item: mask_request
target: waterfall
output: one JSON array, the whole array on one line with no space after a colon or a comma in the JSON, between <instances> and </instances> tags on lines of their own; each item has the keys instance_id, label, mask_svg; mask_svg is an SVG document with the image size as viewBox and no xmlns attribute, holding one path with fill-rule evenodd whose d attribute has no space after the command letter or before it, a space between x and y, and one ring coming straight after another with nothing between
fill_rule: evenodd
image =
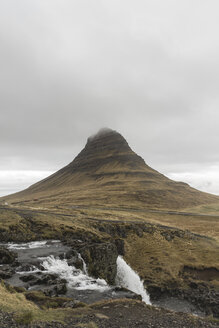
<instances>
[{"instance_id":1,"label":"waterfall","mask_svg":"<svg viewBox=\"0 0 219 328\"><path fill-rule=\"evenodd\" d=\"M144 287L143 282L138 275L125 261L121 256L118 256L117 261L117 272L116 281L117 285L118 285L127 289L137 294L141 295L143 301L147 304L151 304L149 296L146 291Z\"/></svg>"},{"instance_id":2,"label":"waterfall","mask_svg":"<svg viewBox=\"0 0 219 328\"><path fill-rule=\"evenodd\" d=\"M66 259L62 260L51 255L44 260L42 264L47 273L57 274L61 279L66 279L70 288L73 288L79 290L96 290L102 292L110 289L110 287L109 287L104 279L97 279L90 277L87 273L86 265L84 262L84 266L83 271L79 269L76 269L73 265L69 266Z\"/></svg>"},{"instance_id":3,"label":"waterfall","mask_svg":"<svg viewBox=\"0 0 219 328\"><path fill-rule=\"evenodd\" d=\"M66 280L69 290L79 290L82 294L88 290L93 291L93 295L97 296L101 292L103 298L116 297L113 286L109 286L104 279L96 279L88 275L87 266L82 256L78 253L78 257L83 265L81 270L76 268L74 265L69 265L64 255L64 259L59 259L59 254L63 254L61 250L66 250L59 240L51 240L49 241L45 240L43 241L34 241L27 243L9 243L5 245L8 249L14 249L18 252L18 256L25 260L28 268L27 270L21 266L16 272L17 275L32 274L42 272L42 274L49 273L54 274L61 278ZM124 260L121 256L118 256L117 261L117 269L116 284L129 290L137 294L141 295L142 299L145 303L150 304L150 300L142 282L138 275ZM26 254L29 254L30 260L33 256L37 259L37 263L40 260L44 270L38 267L38 265L35 266L31 260L31 266ZM58 256L51 255L51 249L53 253L58 255ZM42 255L37 257L37 254ZM91 295L91 292L87 293ZM40 249L39 254L38 249Z\"/></svg>"},{"instance_id":4,"label":"waterfall","mask_svg":"<svg viewBox=\"0 0 219 328\"><path fill-rule=\"evenodd\" d=\"M87 275L88 275L87 266L85 262L80 253L78 253L78 258L82 261L83 265L83 272Z\"/></svg>"}]
</instances>

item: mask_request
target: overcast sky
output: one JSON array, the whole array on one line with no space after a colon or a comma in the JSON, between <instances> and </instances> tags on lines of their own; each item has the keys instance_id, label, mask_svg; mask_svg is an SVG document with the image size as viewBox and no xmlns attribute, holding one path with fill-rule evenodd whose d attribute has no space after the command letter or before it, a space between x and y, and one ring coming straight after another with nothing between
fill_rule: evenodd
<instances>
[{"instance_id":1,"label":"overcast sky","mask_svg":"<svg viewBox=\"0 0 219 328\"><path fill-rule=\"evenodd\" d=\"M125 137L134 151L144 158L147 164L174 179L188 182L199 189L219 194L219 109L219 18L219 4L218 0L89 0L1 0L0 7L0 195L4 195L24 188L69 163L85 145L87 137L103 127L109 127L118 131Z\"/></svg>"}]
</instances>

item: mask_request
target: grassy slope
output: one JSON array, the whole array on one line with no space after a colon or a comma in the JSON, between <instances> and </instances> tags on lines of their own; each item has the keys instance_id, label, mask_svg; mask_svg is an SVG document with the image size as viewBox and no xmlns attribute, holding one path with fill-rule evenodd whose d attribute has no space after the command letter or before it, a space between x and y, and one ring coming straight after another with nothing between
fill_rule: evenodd
<instances>
[{"instance_id":1,"label":"grassy slope","mask_svg":"<svg viewBox=\"0 0 219 328\"><path fill-rule=\"evenodd\" d=\"M125 211L101 209L96 209L87 208L70 210L71 216L52 214L48 211L41 213L31 210L0 209L0 233L9 236L11 240L25 240L55 238L61 238L67 233L73 236L85 236L93 241L110 239L113 237L108 232L108 228L99 230L102 227L109 227L109 230L120 225L120 230L128 231L125 240L125 259L140 275L144 279L147 284L163 287L174 285L179 287L186 288L186 283L181 274L185 266L191 266L197 269L206 269L206 277L199 278L212 287L219 289L218 276L208 277L208 269L215 268L219 270L219 244L218 240L219 234L219 220L215 218L213 222L215 223L214 229L209 228L212 217L201 217L204 223L200 225L200 217L188 217L180 215L171 215L159 213L152 213L137 211ZM16 310L19 316L30 307L30 303L25 300L21 294L13 296L15 303L10 302L10 297L8 297L5 305L6 296L1 286L0 295L0 307L11 311ZM68 313L67 309L59 315L58 310L39 310L35 305L31 305L31 310L35 319L53 320L58 314L61 321ZM179 227L185 230L189 227L192 231L208 237L196 237L186 232L178 235L178 229L170 229L156 224L152 225L146 222L156 223L164 223L165 220L165 225ZM137 233L135 227L140 227L142 224L149 229L141 234ZM171 233L169 231L177 232L173 239L167 240L164 235ZM115 234L114 237L121 238L121 236Z\"/></svg>"},{"instance_id":2,"label":"grassy slope","mask_svg":"<svg viewBox=\"0 0 219 328\"><path fill-rule=\"evenodd\" d=\"M69 309L40 309L37 305L30 301L26 299L23 293L18 293L14 291L12 292L8 291L4 284L0 283L0 308L2 311L13 312L16 320L20 319L27 314L27 315L31 314L32 320L41 321L51 321L55 320L60 322L64 321L65 316L69 314Z\"/></svg>"},{"instance_id":3,"label":"grassy slope","mask_svg":"<svg viewBox=\"0 0 219 328\"><path fill-rule=\"evenodd\" d=\"M5 234L9 236L13 240L29 240L39 238L43 239L50 238L61 238L67 233L72 235L85 236L94 241L109 239L113 238L108 232L109 229L101 229L104 233L99 230L101 226L115 227L120 226L124 229L131 224L135 227L144 223L143 226L150 227L149 221L152 224L153 232L145 232L140 237L136 234L135 229L130 231L125 239L126 259L137 272L145 279L157 283L165 282L171 279L179 279L180 270L187 265L192 265L198 268L203 267L214 267L218 268L219 258L219 222L218 218L193 216L173 215L160 213L136 212L100 209L76 209L67 214L73 216L57 215L50 212L40 213L33 211L12 210L0 209L0 231L5 230ZM174 238L169 240L164 236L175 230L180 232ZM205 237L192 236L187 233L189 227L190 231ZM183 233L176 229L169 229L170 226L182 229ZM121 237L115 233L114 238ZM157 223L165 224L165 226L157 225Z\"/></svg>"},{"instance_id":4,"label":"grassy slope","mask_svg":"<svg viewBox=\"0 0 219 328\"><path fill-rule=\"evenodd\" d=\"M212 210L219 212L219 197L212 195L200 192L186 185L170 181L167 178L150 181L145 178L128 177L125 175L117 174L113 177L103 177L98 181L83 181L83 183L78 183L77 179L72 178L70 185L59 186L48 190L43 187L39 190L29 190L7 197L2 198L2 203L6 200L9 204L23 206L23 205L47 208L54 208L58 206L65 206L66 208L77 205L86 206L103 206L124 208L128 206L133 208L144 209L160 209L181 210L201 206L212 206Z\"/></svg>"},{"instance_id":5,"label":"grassy slope","mask_svg":"<svg viewBox=\"0 0 219 328\"><path fill-rule=\"evenodd\" d=\"M162 286L176 284L184 286L184 281L180 276L183 271L184 267L188 266L197 269L207 269L206 276L201 278L217 288L219 287L219 272L210 278L209 268L217 268L219 271L219 244L212 240L201 238L193 240L185 236L183 238L177 237L170 241L168 241L158 231L151 235L145 233L143 237L139 237L134 234L129 236L126 242L126 259L135 269L145 281Z\"/></svg>"}]
</instances>

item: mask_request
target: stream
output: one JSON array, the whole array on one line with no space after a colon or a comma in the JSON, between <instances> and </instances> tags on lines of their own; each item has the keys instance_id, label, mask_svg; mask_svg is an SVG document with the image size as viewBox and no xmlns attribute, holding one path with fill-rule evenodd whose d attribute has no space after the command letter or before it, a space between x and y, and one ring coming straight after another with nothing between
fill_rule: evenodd
<instances>
[{"instance_id":1,"label":"stream","mask_svg":"<svg viewBox=\"0 0 219 328\"><path fill-rule=\"evenodd\" d=\"M120 255L117 259L117 267L116 286L109 286L105 280L89 276L86 264L80 254L76 252L76 257L73 262L66 258L65 255L71 248L63 244L58 240L50 240L46 241L37 241L26 243L14 244L16 243L0 244L17 253L18 257L17 260L19 264L15 269L12 277L5 280L13 286L25 287L28 291L35 290L40 290L49 296L67 296L86 303L91 303L105 299L114 299L127 297L133 299L134 293L140 295L143 302L147 304L151 304L149 295L144 287L143 283L136 272L129 266ZM162 297L159 301L153 302L153 305L166 308L172 310L195 314L203 317L203 313L197 310L194 305L186 301L171 297Z\"/></svg>"}]
</instances>

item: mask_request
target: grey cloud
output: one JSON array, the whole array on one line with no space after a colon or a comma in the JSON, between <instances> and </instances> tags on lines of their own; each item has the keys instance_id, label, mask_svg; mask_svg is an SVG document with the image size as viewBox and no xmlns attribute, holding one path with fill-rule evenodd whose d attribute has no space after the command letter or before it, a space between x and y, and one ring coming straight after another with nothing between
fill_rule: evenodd
<instances>
[{"instance_id":1,"label":"grey cloud","mask_svg":"<svg viewBox=\"0 0 219 328\"><path fill-rule=\"evenodd\" d=\"M71 161L84 145L88 136L95 133L99 128L107 126L117 130L124 135L134 150L138 153L152 166L162 171L181 170L186 166L197 167L219 162L218 146L219 132L217 125L219 118L218 106L219 66L218 61L219 45L217 33L219 26L217 14L219 7L218 1L207 2L198 0L178 2L174 1L137 1L129 0L115 1L79 0L72 1L68 0L28 1L2 0L0 7L0 104L1 108L0 135L1 158L0 169L32 169L55 170Z\"/></svg>"}]
</instances>

